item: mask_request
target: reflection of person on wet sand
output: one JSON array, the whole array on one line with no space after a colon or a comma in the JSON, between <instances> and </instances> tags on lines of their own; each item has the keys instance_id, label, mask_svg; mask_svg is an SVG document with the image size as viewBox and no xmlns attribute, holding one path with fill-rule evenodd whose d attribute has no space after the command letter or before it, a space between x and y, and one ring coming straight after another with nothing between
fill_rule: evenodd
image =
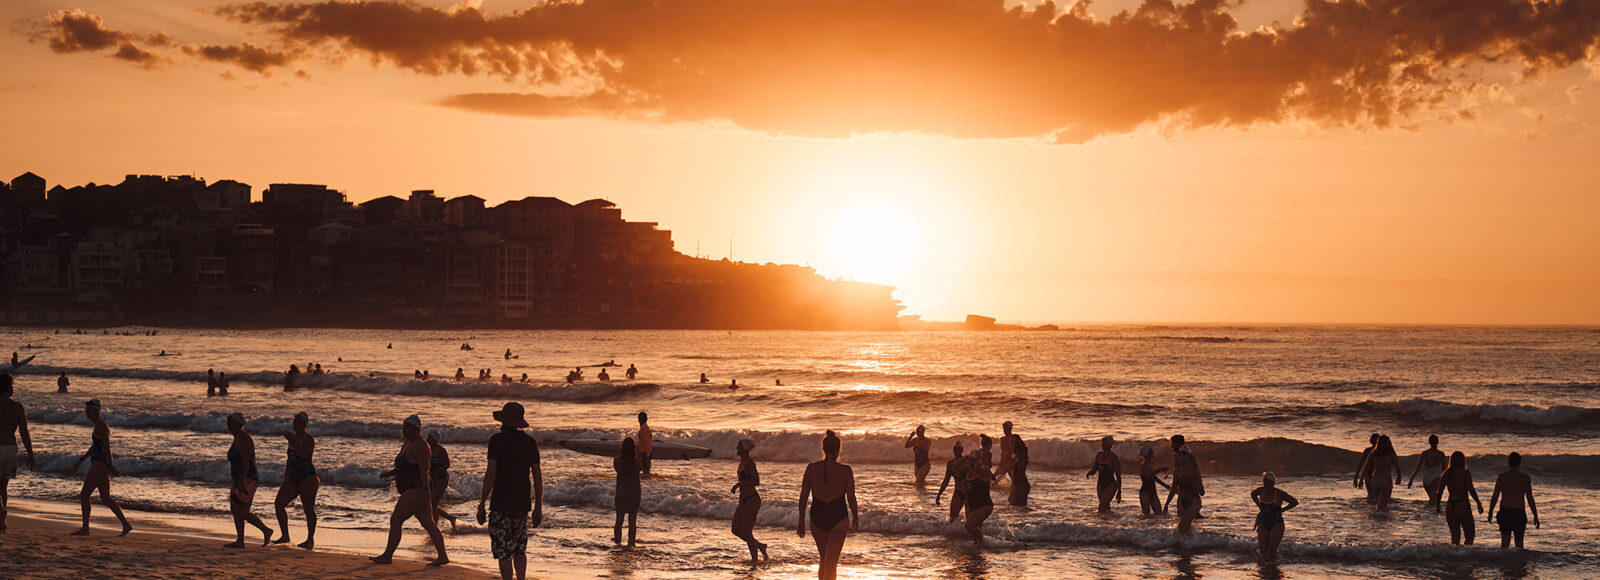
<instances>
[{"instance_id":1,"label":"reflection of person on wet sand","mask_svg":"<svg viewBox=\"0 0 1600 580\"><path fill-rule=\"evenodd\" d=\"M797 534L803 538L807 530L806 519L810 515L810 529L820 555L818 572L820 580L833 580L837 575L837 567L847 535L859 527L859 516L853 472L850 466L838 462L841 440L831 430L826 433L822 444L824 459L808 465L804 474L798 506L799 520L797 526ZM815 498L808 511L807 503Z\"/></svg>"},{"instance_id":2,"label":"reflection of person on wet sand","mask_svg":"<svg viewBox=\"0 0 1600 580\"><path fill-rule=\"evenodd\" d=\"M1426 468L1424 479L1424 488L1429 498L1431 505L1438 514L1442 510L1441 503L1442 489L1440 485L1440 477L1447 459L1444 453L1438 449L1439 439L1437 435L1429 435L1429 448L1421 453L1407 486L1409 490L1416 481L1417 474Z\"/></svg>"},{"instance_id":3,"label":"reflection of person on wet sand","mask_svg":"<svg viewBox=\"0 0 1600 580\"><path fill-rule=\"evenodd\" d=\"M1533 515L1533 522L1536 529L1540 527L1538 512L1531 489L1531 478L1525 473L1520 471L1521 454L1513 451L1508 457L1509 470L1500 474L1497 478L1490 502L1488 521L1492 523L1496 521L1495 506L1499 497L1505 497L1498 514L1499 527L1501 534L1501 549L1507 549L1513 540L1520 551L1524 546L1524 536L1527 523L1527 514L1524 510L1524 502Z\"/></svg>"},{"instance_id":4,"label":"reflection of person on wet sand","mask_svg":"<svg viewBox=\"0 0 1600 580\"><path fill-rule=\"evenodd\" d=\"M736 473L737 481L730 491L739 493L740 499L733 517L732 526L733 534L746 542L752 561L758 560L758 551L762 559L766 558L767 545L754 539L753 530L763 501L755 488L760 485L760 477L755 463L750 454L755 445L752 440L744 439L739 442L736 448L736 452L740 459Z\"/></svg>"},{"instance_id":5,"label":"reflection of person on wet sand","mask_svg":"<svg viewBox=\"0 0 1600 580\"><path fill-rule=\"evenodd\" d=\"M235 526L237 539L224 547L244 548L244 524L249 522L263 533L263 547L269 545L274 531L250 511L259 482L253 438L244 429L245 419L242 414L235 412L226 417L228 430L233 436L233 441L227 453L232 481L228 497L229 505Z\"/></svg>"},{"instance_id":6,"label":"reflection of person on wet sand","mask_svg":"<svg viewBox=\"0 0 1600 580\"><path fill-rule=\"evenodd\" d=\"M908 437L904 443L904 447L913 451L915 485L920 486L925 485L925 479L931 468L929 454L931 447L931 440L925 436L925 427L920 425Z\"/></svg>"},{"instance_id":7,"label":"reflection of person on wet sand","mask_svg":"<svg viewBox=\"0 0 1600 580\"><path fill-rule=\"evenodd\" d=\"M946 470L938 493L936 497L935 506L939 505L946 487L954 480L956 484L952 491L952 497L949 504L949 515L946 523L955 521L965 506L965 491L966 471L971 468L972 460L964 455L963 445L958 441L953 444L953 451L954 457L946 463Z\"/></svg>"}]
</instances>

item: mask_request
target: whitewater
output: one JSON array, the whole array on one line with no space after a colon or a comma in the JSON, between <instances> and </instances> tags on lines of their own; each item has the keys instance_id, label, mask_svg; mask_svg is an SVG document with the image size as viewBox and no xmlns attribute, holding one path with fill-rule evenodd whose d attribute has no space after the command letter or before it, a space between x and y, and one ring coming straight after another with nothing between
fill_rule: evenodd
<instances>
[{"instance_id":1,"label":"whitewater","mask_svg":"<svg viewBox=\"0 0 1600 580\"><path fill-rule=\"evenodd\" d=\"M40 465L12 483L12 493L49 500L73 500L82 477L73 464L89 443L83 400L101 399L122 473L113 488L130 508L225 516L227 413L242 412L257 443L264 480L283 477L283 432L296 412L310 413L323 489L319 506L325 527L383 530L395 495L382 473L399 449L399 420L414 412L442 436L454 462L446 509L469 517L480 487L486 441L496 430L489 414L509 399L524 403L544 458L548 523L529 544L534 555L598 573L622 570L644 577L808 577L815 549L793 533L799 476L828 428L844 434L843 461L856 467L864 531L847 544L843 575L869 577L1230 577L1400 574L1409 577L1597 577L1600 566L1600 330L1585 328L1138 326L1095 325L1052 332L821 333L817 332L234 330L124 328L101 330L0 328L5 344L35 362L17 370L17 400L27 405ZM1479 547L1453 547L1420 487L1397 486L1394 512L1373 515L1349 481L1370 432L1392 436L1408 476L1429 434L1439 434L1444 451L1464 451L1485 504L1508 451L1519 451L1534 479L1543 529L1530 530L1527 553L1501 553L1494 525L1479 521ZM971 449L981 433L998 437L1005 420L1029 443L1034 488L1029 508L1000 506L985 526L993 545L976 551L935 502L942 465L957 440ZM712 448L708 460L659 463L657 477L645 480L639 551L620 555L609 546L613 477L608 460L562 450L559 440L632 436L638 411L649 411L656 438ZM1176 537L1169 518L1140 516L1136 499L1138 448L1151 445L1168 464L1167 437L1185 434L1209 479L1200 535ZM732 494L735 443L754 439L766 498L756 534L776 547L773 563L751 570L726 525L738 501ZM1303 505L1286 516L1285 561L1269 570L1256 564L1249 492L1268 469ZM1083 477L1104 434L1114 436L1130 480L1112 515L1096 514L1092 481ZM906 434L920 424L933 437L935 469L926 488L913 487ZM465 516L449 547L467 554L487 552L487 535ZM206 370L226 372L233 386L228 397L206 397ZM320 364L325 375L301 375L297 391L282 391L285 369ZM640 369L639 380L594 381L602 362L615 379L631 363ZM470 378L487 368L497 380L455 382L458 367ZM73 381L68 395L54 392L62 371ZM257 514L271 514L271 493L258 497ZM580 366L586 379L568 386L563 377Z\"/></svg>"}]
</instances>

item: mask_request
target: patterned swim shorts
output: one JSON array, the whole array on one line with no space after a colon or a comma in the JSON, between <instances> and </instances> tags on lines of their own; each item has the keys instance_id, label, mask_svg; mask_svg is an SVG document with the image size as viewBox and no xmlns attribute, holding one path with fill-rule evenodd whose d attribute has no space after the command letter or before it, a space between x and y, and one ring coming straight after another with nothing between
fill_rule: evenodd
<instances>
[{"instance_id":1,"label":"patterned swim shorts","mask_svg":"<svg viewBox=\"0 0 1600 580\"><path fill-rule=\"evenodd\" d=\"M488 519L489 532L493 557L497 560L508 560L520 555L525 555L528 536L527 524L528 520L528 513L517 514L500 512L490 512Z\"/></svg>"}]
</instances>

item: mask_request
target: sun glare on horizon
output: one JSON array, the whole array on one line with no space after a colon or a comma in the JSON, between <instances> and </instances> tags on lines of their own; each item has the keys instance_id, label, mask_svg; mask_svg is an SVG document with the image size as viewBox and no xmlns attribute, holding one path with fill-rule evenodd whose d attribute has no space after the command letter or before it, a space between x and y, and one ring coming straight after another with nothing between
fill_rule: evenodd
<instances>
[{"instance_id":1,"label":"sun glare on horizon","mask_svg":"<svg viewBox=\"0 0 1600 580\"><path fill-rule=\"evenodd\" d=\"M906 213L886 204L857 204L841 208L834 213L828 233L830 244L830 267L825 269L832 275L863 281L892 283L912 268L919 254L921 240L916 225Z\"/></svg>"}]
</instances>

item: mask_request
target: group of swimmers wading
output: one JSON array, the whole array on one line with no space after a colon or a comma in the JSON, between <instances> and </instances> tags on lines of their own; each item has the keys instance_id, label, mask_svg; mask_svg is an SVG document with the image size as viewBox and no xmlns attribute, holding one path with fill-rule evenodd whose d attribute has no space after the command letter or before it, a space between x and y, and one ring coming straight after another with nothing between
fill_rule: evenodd
<instances>
[{"instance_id":1,"label":"group of swimmers wading","mask_svg":"<svg viewBox=\"0 0 1600 580\"><path fill-rule=\"evenodd\" d=\"M1463 452L1455 451L1447 457L1438 447L1439 440L1436 434L1428 437L1429 448L1421 453L1407 486L1412 488L1418 473L1423 473L1423 486L1436 513L1442 510L1454 544L1474 545L1476 529L1472 508L1475 502L1478 514L1486 514L1477 492ZM1497 477L1486 516L1487 523L1497 523L1501 534L1501 548L1508 548L1513 541L1520 550L1523 546L1529 511L1536 529L1541 526L1531 487L1531 478L1520 470L1521 454L1513 451L1507 458L1508 469ZM1401 476L1399 462L1390 437L1373 432L1369 439L1371 446L1364 450L1354 483L1356 488L1366 488L1368 501L1379 513L1387 511L1394 485ZM1394 480L1388 479L1391 471L1396 474ZM1497 501L1501 510L1494 512Z\"/></svg>"}]
</instances>

